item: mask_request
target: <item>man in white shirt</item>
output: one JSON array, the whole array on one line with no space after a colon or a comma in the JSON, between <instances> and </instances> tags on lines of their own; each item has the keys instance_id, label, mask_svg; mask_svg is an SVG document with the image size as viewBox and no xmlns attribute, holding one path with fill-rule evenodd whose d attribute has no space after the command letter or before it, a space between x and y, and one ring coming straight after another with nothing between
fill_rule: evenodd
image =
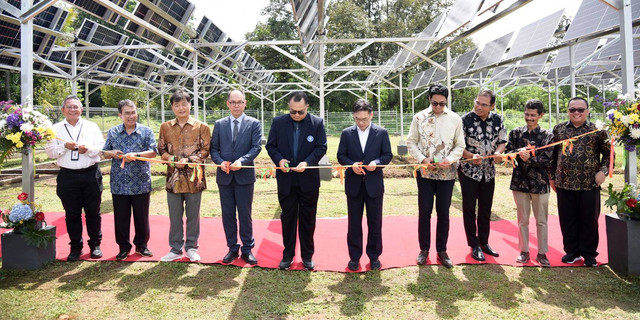
<instances>
[{"instance_id":1,"label":"man in white shirt","mask_svg":"<svg viewBox=\"0 0 640 320\"><path fill-rule=\"evenodd\" d=\"M61 199L65 212L66 225L70 240L70 252L66 261L78 261L82 253L83 244L82 235L82 212L84 208L87 231L89 236L90 258L97 259L103 256L100 246L102 236L101 231L101 219L100 215L101 195L103 190L102 177L98 164L100 160L100 152L104 143L103 135L96 123L81 118L83 109L82 104L77 96L71 95L64 100L61 110L66 119L53 125L58 139L51 140L46 146L47 157L57 160L60 171L57 177L57 195Z\"/></svg>"}]
</instances>

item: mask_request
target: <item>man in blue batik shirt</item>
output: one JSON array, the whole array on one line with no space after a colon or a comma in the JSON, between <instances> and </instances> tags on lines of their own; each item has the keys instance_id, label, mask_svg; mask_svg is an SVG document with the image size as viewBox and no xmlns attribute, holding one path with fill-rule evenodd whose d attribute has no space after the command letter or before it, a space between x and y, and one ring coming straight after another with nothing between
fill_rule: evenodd
<instances>
[{"instance_id":1,"label":"man in blue batik shirt","mask_svg":"<svg viewBox=\"0 0 640 320\"><path fill-rule=\"evenodd\" d=\"M149 217L149 210L151 186L151 180L150 163L146 161L137 161L129 157L152 158L156 156L157 144L152 130L148 127L137 123L138 116L136 104L128 99L119 102L118 107L119 117L123 120L123 124L117 125L111 128L108 133L106 142L103 148L105 158L112 159L110 186L113 200L115 233L116 241L119 246L119 252L115 260L123 260L127 258L132 247L129 241L130 231L131 209L133 209L133 216L135 232L133 243L136 247L136 253L142 256L148 257L152 256L152 252L146 247L150 236ZM126 161L123 169L121 166L122 161Z\"/></svg>"}]
</instances>

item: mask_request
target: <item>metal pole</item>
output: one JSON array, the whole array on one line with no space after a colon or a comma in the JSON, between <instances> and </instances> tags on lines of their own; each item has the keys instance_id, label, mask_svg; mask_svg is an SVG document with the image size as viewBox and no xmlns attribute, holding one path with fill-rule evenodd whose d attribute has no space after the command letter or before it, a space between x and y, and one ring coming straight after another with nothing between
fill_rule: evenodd
<instances>
[{"instance_id":1,"label":"metal pole","mask_svg":"<svg viewBox=\"0 0 640 320\"><path fill-rule=\"evenodd\" d=\"M33 83L33 19L29 19L27 22L21 23L20 30L21 51L20 52L21 84L21 103L26 106L32 103ZM35 175L33 147L24 147L22 155L22 191L28 194L28 201L34 201L34 193ZM22 0L21 5L21 13L27 13L32 7L33 0Z\"/></svg>"},{"instance_id":2,"label":"metal pole","mask_svg":"<svg viewBox=\"0 0 640 320\"><path fill-rule=\"evenodd\" d=\"M197 74L198 66L198 59L197 50L194 50L193 55L194 55L193 60L193 85L194 103L193 101L194 117L196 119L198 119L198 83L196 75Z\"/></svg>"},{"instance_id":3,"label":"metal pole","mask_svg":"<svg viewBox=\"0 0 640 320\"><path fill-rule=\"evenodd\" d=\"M576 93L575 72L575 53L574 46L572 45L570 46L569 47L570 69L570 73L571 93L571 97L576 97Z\"/></svg>"},{"instance_id":4,"label":"metal pole","mask_svg":"<svg viewBox=\"0 0 640 320\"><path fill-rule=\"evenodd\" d=\"M411 91L412 96L411 105L412 116L415 115L415 106L414 108L415 101L414 94L414 90Z\"/></svg>"},{"instance_id":5,"label":"metal pole","mask_svg":"<svg viewBox=\"0 0 640 320\"><path fill-rule=\"evenodd\" d=\"M446 47L446 72L447 84L447 88L449 91L449 93L451 93L451 60L450 47ZM452 100L452 96L453 95L449 94L447 98L447 105L451 107Z\"/></svg>"},{"instance_id":6,"label":"metal pole","mask_svg":"<svg viewBox=\"0 0 640 320\"><path fill-rule=\"evenodd\" d=\"M161 76L161 117L161 122L164 123L165 121L165 103L164 84L164 76Z\"/></svg>"},{"instance_id":7,"label":"metal pole","mask_svg":"<svg viewBox=\"0 0 640 320\"><path fill-rule=\"evenodd\" d=\"M551 117L552 111L552 107L551 88L551 84L549 81L548 86L548 106L549 110L548 114L549 122L549 130L552 130L553 126L552 121L552 115Z\"/></svg>"},{"instance_id":8,"label":"metal pole","mask_svg":"<svg viewBox=\"0 0 640 320\"><path fill-rule=\"evenodd\" d=\"M405 145L404 136L403 105L403 76L402 72L399 76L399 96L400 116L400 128L401 138L399 142L400 145Z\"/></svg>"},{"instance_id":9,"label":"metal pole","mask_svg":"<svg viewBox=\"0 0 640 320\"><path fill-rule=\"evenodd\" d=\"M323 43L318 44L319 48L319 86L320 114L320 118L324 119L325 107L325 99L324 68L324 62L325 56L324 54L325 44ZM319 40L326 40L326 35L321 35ZM325 128L329 125L325 122Z\"/></svg>"},{"instance_id":10,"label":"metal pole","mask_svg":"<svg viewBox=\"0 0 640 320\"><path fill-rule=\"evenodd\" d=\"M90 116L89 105L89 85L88 81L89 80L85 81L85 98L84 96L85 104L85 115L88 120ZM104 117L103 119L103 129L104 127Z\"/></svg>"},{"instance_id":11,"label":"metal pole","mask_svg":"<svg viewBox=\"0 0 640 320\"><path fill-rule=\"evenodd\" d=\"M606 120L606 109L605 105L606 101L606 97L604 81L603 79L602 84L602 95L603 103L603 120Z\"/></svg>"},{"instance_id":12,"label":"metal pole","mask_svg":"<svg viewBox=\"0 0 640 320\"><path fill-rule=\"evenodd\" d=\"M633 42L632 31L631 0L621 0L620 2L622 6L619 10L620 16L620 36L622 41L620 41L622 58L622 86L623 92L627 97L627 101L635 101L634 88L634 69ZM637 159L636 150L628 152L628 153L625 169L625 182L630 184L637 185Z\"/></svg>"},{"instance_id":13,"label":"metal pole","mask_svg":"<svg viewBox=\"0 0 640 320\"><path fill-rule=\"evenodd\" d=\"M379 83L378 88L377 100L378 102L378 125L381 126L381 87Z\"/></svg>"},{"instance_id":14,"label":"metal pole","mask_svg":"<svg viewBox=\"0 0 640 320\"><path fill-rule=\"evenodd\" d=\"M559 118L559 97L558 78L558 70L556 67L555 72L555 86L556 104L556 124L558 124L560 123Z\"/></svg>"},{"instance_id":15,"label":"metal pole","mask_svg":"<svg viewBox=\"0 0 640 320\"><path fill-rule=\"evenodd\" d=\"M261 116L261 126L262 132L261 130L262 138L263 139L265 139L264 128L265 128L264 117L264 91L265 90L261 89L261 97L260 95L261 106L260 110Z\"/></svg>"},{"instance_id":16,"label":"metal pole","mask_svg":"<svg viewBox=\"0 0 640 320\"><path fill-rule=\"evenodd\" d=\"M149 92L147 89L146 94L146 108L147 122L147 126L150 127L150 101Z\"/></svg>"}]
</instances>

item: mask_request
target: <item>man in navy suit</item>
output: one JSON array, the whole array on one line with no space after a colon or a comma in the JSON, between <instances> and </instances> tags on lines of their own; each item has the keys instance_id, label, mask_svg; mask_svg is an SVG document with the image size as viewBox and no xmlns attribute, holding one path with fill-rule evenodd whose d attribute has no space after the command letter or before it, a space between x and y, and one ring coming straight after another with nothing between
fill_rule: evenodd
<instances>
[{"instance_id":1,"label":"man in navy suit","mask_svg":"<svg viewBox=\"0 0 640 320\"><path fill-rule=\"evenodd\" d=\"M241 168L241 166L253 166L255 157L260 153L262 132L260 121L244 114L246 103L244 94L238 90L231 90L226 103L232 115L216 121L211 140L210 155L215 164L221 165L217 170L216 181L218 185L221 205L223 226L229 251L223 259L223 263L232 263L238 256L238 250L241 249L241 259L254 266L258 262L251 251L255 243L253 235L251 213L255 179L255 168ZM242 248L237 241L236 209L239 223L240 238L242 242Z\"/></svg>"},{"instance_id":2,"label":"man in navy suit","mask_svg":"<svg viewBox=\"0 0 640 320\"><path fill-rule=\"evenodd\" d=\"M348 269L356 272L359 268L359 260L363 253L362 246L363 238L362 227L363 210L366 204L368 233L366 252L370 260L370 270L378 270L382 266L378 258L382 252L382 237L381 233L384 186L383 177L383 169L376 166L389 164L393 156L387 130L372 123L373 112L370 104L367 100L359 99L353 107L353 115L356 125L347 128L342 131L337 154L338 162L343 165L362 165L347 169L345 175L345 192L347 196L348 216L348 226L347 241L350 259Z\"/></svg>"},{"instance_id":3,"label":"man in navy suit","mask_svg":"<svg viewBox=\"0 0 640 320\"><path fill-rule=\"evenodd\" d=\"M281 217L283 242L284 246L283 257L278 267L283 270L288 269L292 263L295 252L296 240L296 229L298 230L303 264L307 270L312 270L315 266L312 258L314 251L314 235L320 183L320 175L317 169L306 170L306 166L317 166L319 161L326 154L327 144L325 129L321 118L308 113L308 98L305 92L295 91L289 95L289 115L282 115L273 119L266 146L268 153L272 160L280 169L276 174L278 190L278 199L282 210Z\"/></svg>"}]
</instances>

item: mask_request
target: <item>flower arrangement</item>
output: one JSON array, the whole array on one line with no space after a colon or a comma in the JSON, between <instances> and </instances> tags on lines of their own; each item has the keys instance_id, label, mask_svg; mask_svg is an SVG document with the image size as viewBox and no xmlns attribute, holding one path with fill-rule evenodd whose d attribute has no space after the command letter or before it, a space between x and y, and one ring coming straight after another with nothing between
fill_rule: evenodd
<instances>
[{"instance_id":1,"label":"flower arrangement","mask_svg":"<svg viewBox=\"0 0 640 320\"><path fill-rule=\"evenodd\" d=\"M55 238L55 234L50 230L43 228L46 226L45 217L39 206L32 202L28 201L28 194L23 192L17 196L18 202L9 210L0 210L0 214L3 222L0 227L5 228L13 228L15 233L24 234L27 244L40 248L45 246Z\"/></svg>"},{"instance_id":2,"label":"flower arrangement","mask_svg":"<svg viewBox=\"0 0 640 320\"><path fill-rule=\"evenodd\" d=\"M26 102L24 107L17 105L12 105L12 101L2 101L0 104L1 113L0 114L0 163L4 162L7 158L11 157L16 149L31 147L44 140L50 140L56 137L51 121L46 116L32 108L29 101Z\"/></svg>"},{"instance_id":3,"label":"flower arrangement","mask_svg":"<svg viewBox=\"0 0 640 320\"><path fill-rule=\"evenodd\" d=\"M617 142L624 145L627 151L634 151L640 144L640 100L635 101L631 101L625 96L621 95L612 101L604 102L604 108L610 108L607 112L607 117L610 122L609 129L611 137L615 138ZM595 96L596 100L601 100L600 96Z\"/></svg>"},{"instance_id":4,"label":"flower arrangement","mask_svg":"<svg viewBox=\"0 0 640 320\"><path fill-rule=\"evenodd\" d=\"M629 219L640 220L640 197L635 186L630 184L626 184L621 191L613 191L613 184L609 184L608 189L609 199L606 200L605 205L610 208L616 207L616 213L619 215L628 217Z\"/></svg>"}]
</instances>

